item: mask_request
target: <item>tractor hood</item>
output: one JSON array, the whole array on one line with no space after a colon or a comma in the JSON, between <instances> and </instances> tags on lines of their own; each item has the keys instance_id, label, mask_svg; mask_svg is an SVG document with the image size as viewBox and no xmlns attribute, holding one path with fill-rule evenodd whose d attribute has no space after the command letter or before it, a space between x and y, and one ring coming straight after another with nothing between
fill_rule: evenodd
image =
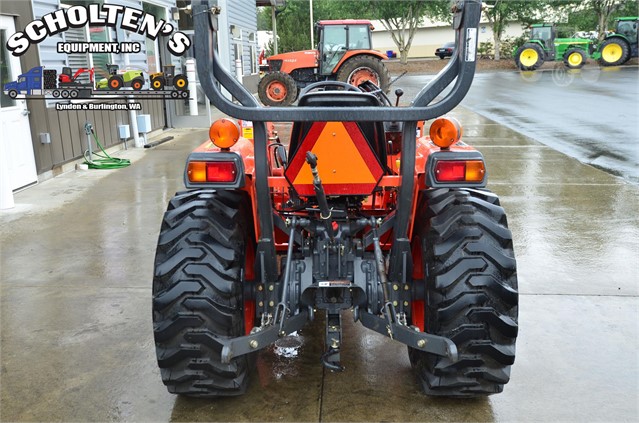
<instances>
[{"instance_id":1,"label":"tractor hood","mask_svg":"<svg viewBox=\"0 0 639 423\"><path fill-rule=\"evenodd\" d=\"M271 71L279 71L289 73L296 69L307 68L313 68L318 67L318 54L317 50L304 50L294 52L284 53L272 56L267 59Z\"/></svg>"}]
</instances>

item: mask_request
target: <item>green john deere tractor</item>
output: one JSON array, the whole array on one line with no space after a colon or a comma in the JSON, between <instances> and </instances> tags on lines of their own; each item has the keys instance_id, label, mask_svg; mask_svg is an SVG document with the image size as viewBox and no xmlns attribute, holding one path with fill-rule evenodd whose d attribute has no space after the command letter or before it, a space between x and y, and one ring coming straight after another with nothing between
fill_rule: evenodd
<instances>
[{"instance_id":1,"label":"green john deere tractor","mask_svg":"<svg viewBox=\"0 0 639 423\"><path fill-rule=\"evenodd\" d=\"M514 52L514 59L519 69L524 70L535 70L541 66L545 61L558 61L562 60L567 67L571 69L577 69L582 67L585 63L587 59L594 50L594 46L591 40L579 38L556 38L556 27L552 24L543 23L531 25L531 38Z\"/></svg>"},{"instance_id":2,"label":"green john deere tractor","mask_svg":"<svg viewBox=\"0 0 639 423\"><path fill-rule=\"evenodd\" d=\"M607 35L597 51L592 57L597 59L602 66L616 66L624 64L631 58L638 56L638 44L639 40L637 27L639 23L639 17L620 17L615 20L615 31L611 34Z\"/></svg>"}]
</instances>

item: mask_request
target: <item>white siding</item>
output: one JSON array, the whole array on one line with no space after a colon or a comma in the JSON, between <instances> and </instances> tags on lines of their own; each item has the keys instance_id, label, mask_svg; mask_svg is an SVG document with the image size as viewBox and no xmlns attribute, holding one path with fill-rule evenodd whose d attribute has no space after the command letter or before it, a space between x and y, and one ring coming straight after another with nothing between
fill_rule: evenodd
<instances>
[{"instance_id":1,"label":"white siding","mask_svg":"<svg viewBox=\"0 0 639 423\"><path fill-rule=\"evenodd\" d=\"M408 57L410 58L435 57L435 49L440 47L447 42L453 42L455 35L451 25L447 24L427 22L423 27L417 29ZM374 22L373 45L374 49L386 53L387 50L392 50L399 54L398 49L391 37L390 32L386 31L380 22ZM481 22L479 26L478 42L493 42L492 26L487 22ZM518 37L524 32L521 23L512 22L507 25L502 39L506 37Z\"/></svg>"},{"instance_id":2,"label":"white siding","mask_svg":"<svg viewBox=\"0 0 639 423\"><path fill-rule=\"evenodd\" d=\"M241 33L241 42L230 37L230 50L231 64L230 68L235 72L235 44L241 44L242 48L242 61L243 75L249 75L253 73L251 70L251 46L255 46L255 51L259 52L257 49L257 10L255 0L233 0L227 2L228 8L228 20L229 26L234 25ZM250 37L253 32L254 37ZM253 38L253 42L249 40Z\"/></svg>"}]
</instances>

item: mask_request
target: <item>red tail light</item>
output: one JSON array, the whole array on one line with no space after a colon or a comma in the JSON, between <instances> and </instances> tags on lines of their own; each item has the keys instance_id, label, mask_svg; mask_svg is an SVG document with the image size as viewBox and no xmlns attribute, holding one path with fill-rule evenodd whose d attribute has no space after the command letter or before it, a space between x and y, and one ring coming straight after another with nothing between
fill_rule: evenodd
<instances>
[{"instance_id":1,"label":"red tail light","mask_svg":"<svg viewBox=\"0 0 639 423\"><path fill-rule=\"evenodd\" d=\"M437 162L435 169L435 178L437 182L480 182L484 179L485 171L485 167L483 161L479 160L455 161L442 160Z\"/></svg>"},{"instance_id":2,"label":"red tail light","mask_svg":"<svg viewBox=\"0 0 639 423\"><path fill-rule=\"evenodd\" d=\"M237 169L235 162L228 162L224 161L214 162L209 162L193 161L188 163L187 175L190 182L197 183L215 182L230 183L236 181Z\"/></svg>"},{"instance_id":3,"label":"red tail light","mask_svg":"<svg viewBox=\"0 0 639 423\"><path fill-rule=\"evenodd\" d=\"M442 182L448 182L465 181L465 161L441 161L437 163L435 170L435 174L437 181Z\"/></svg>"},{"instance_id":4,"label":"red tail light","mask_svg":"<svg viewBox=\"0 0 639 423\"><path fill-rule=\"evenodd\" d=\"M207 162L206 168L207 182L226 182L230 183L235 181L237 172L236 166L234 162Z\"/></svg>"}]
</instances>

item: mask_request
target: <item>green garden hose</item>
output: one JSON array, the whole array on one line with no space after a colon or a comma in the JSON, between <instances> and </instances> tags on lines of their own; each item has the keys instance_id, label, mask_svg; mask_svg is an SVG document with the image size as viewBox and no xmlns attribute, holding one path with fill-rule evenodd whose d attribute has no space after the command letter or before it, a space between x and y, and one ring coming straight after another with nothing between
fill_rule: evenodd
<instances>
[{"instance_id":1,"label":"green garden hose","mask_svg":"<svg viewBox=\"0 0 639 423\"><path fill-rule=\"evenodd\" d=\"M117 169L126 167L130 165L131 163L129 159L123 159L111 157L104 149L100 143L96 133L91 127L90 130L97 145L100 149L104 155L97 153L92 154L101 158L97 159L92 159L89 155L89 149L84 152L85 162L91 169Z\"/></svg>"}]
</instances>

